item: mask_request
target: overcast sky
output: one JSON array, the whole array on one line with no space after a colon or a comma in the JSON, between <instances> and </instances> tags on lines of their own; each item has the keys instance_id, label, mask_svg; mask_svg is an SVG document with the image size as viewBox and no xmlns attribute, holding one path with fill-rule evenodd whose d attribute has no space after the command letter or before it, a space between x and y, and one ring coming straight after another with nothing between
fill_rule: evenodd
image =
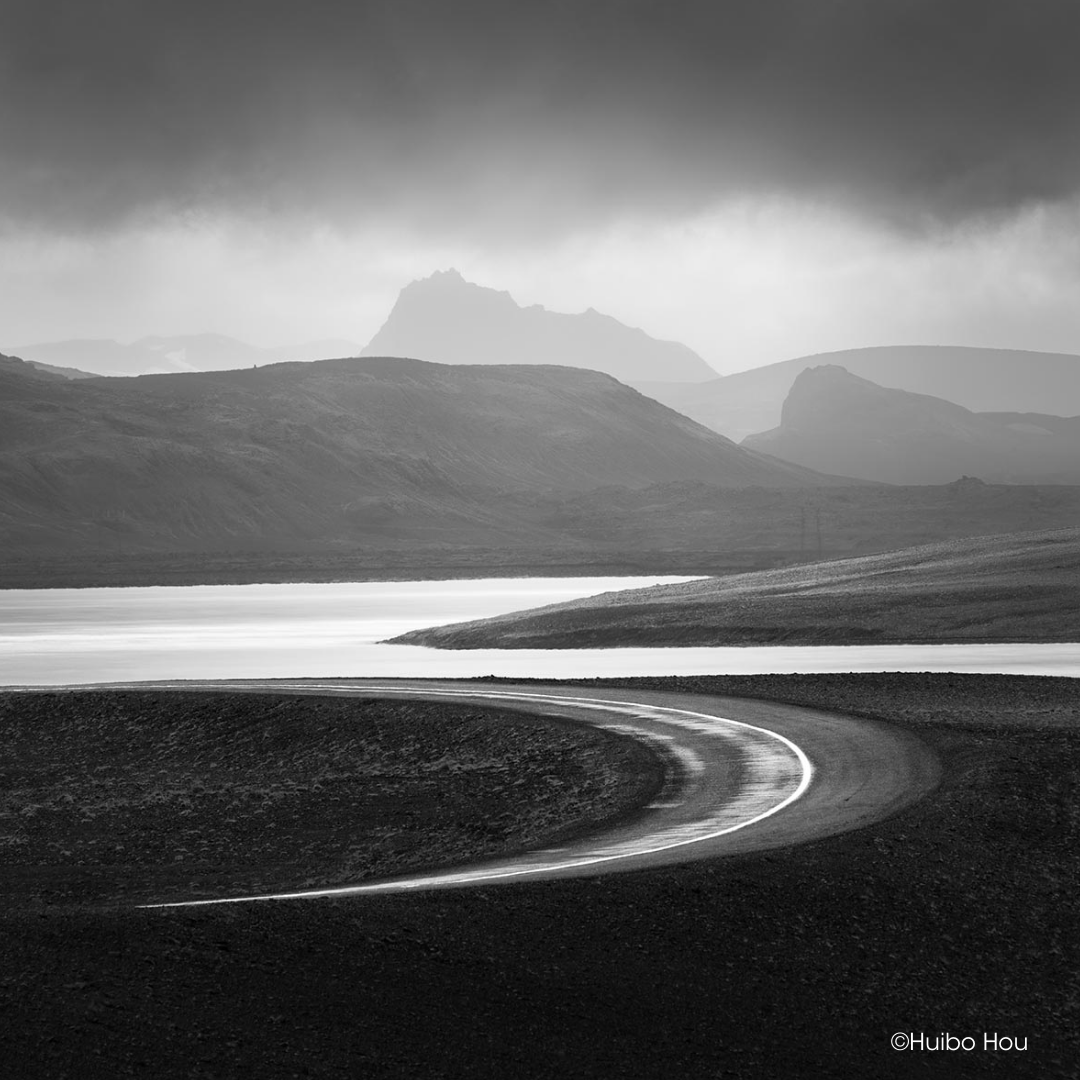
<instances>
[{"instance_id":1,"label":"overcast sky","mask_svg":"<svg viewBox=\"0 0 1080 1080\"><path fill-rule=\"evenodd\" d=\"M722 372L829 349L897 343L996 345L1080 353L1080 63L1080 4L1037 0L617 0L308 2L264 0L0 0L0 347L67 338L217 331L265 345L334 336L367 342L407 281L454 265L468 278L563 312L595 307L657 336L684 340Z\"/></svg>"}]
</instances>

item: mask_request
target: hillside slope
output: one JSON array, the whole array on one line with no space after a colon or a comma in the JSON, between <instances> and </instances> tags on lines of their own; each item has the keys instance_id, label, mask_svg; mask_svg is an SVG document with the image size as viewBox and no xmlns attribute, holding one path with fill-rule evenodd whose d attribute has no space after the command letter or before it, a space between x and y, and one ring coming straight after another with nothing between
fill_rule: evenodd
<instances>
[{"instance_id":1,"label":"hillside slope","mask_svg":"<svg viewBox=\"0 0 1080 1080\"><path fill-rule=\"evenodd\" d=\"M91 378L90 374L72 369L59 368L48 365L26 361L19 357L0 354L0 373L53 382L74 379Z\"/></svg>"},{"instance_id":2,"label":"hillside slope","mask_svg":"<svg viewBox=\"0 0 1080 1080\"><path fill-rule=\"evenodd\" d=\"M833 364L805 369L796 379L783 406L780 427L745 438L741 444L811 468L894 484L933 484L951 481L963 475L974 475L986 481L1013 483L1080 483L1080 419L1036 414L976 413L940 398L883 387Z\"/></svg>"},{"instance_id":3,"label":"hillside slope","mask_svg":"<svg viewBox=\"0 0 1080 1080\"><path fill-rule=\"evenodd\" d=\"M549 311L538 305L521 308L508 293L467 283L456 270L449 270L409 284L403 290L384 325L363 351L363 355L396 355L454 364L530 364L563 365L601 371L625 381L656 379L696 382L715 378L715 371L687 346L674 342L660 341L591 309L582 314L564 314Z\"/></svg>"},{"instance_id":4,"label":"hillside slope","mask_svg":"<svg viewBox=\"0 0 1080 1080\"><path fill-rule=\"evenodd\" d=\"M506 505L502 497L583 492L601 486L643 487L672 480L704 482L722 487L799 487L843 483L743 449L601 373L548 367L453 367L390 357L276 365L237 371L69 381L49 380L0 369L0 537L9 548L75 547L122 535L130 544L183 549L195 544L237 547L288 542L418 541L488 542L514 534L542 542L550 532Z\"/></svg>"},{"instance_id":5,"label":"hillside slope","mask_svg":"<svg viewBox=\"0 0 1080 1080\"><path fill-rule=\"evenodd\" d=\"M780 644L873 644L915 642L957 642L1080 641L1080 527L946 542L861 558L614 593L487 620L417 631L395 639L396 643L449 648L593 648L600 647Z\"/></svg>"},{"instance_id":6,"label":"hillside slope","mask_svg":"<svg viewBox=\"0 0 1080 1080\"><path fill-rule=\"evenodd\" d=\"M779 425L783 403L797 376L808 367L835 364L860 377L885 386L938 397L977 412L1017 412L1069 416L1080 415L1080 356L1012 350L943 346L888 346L835 352L797 358L716 379L691 387L673 380L658 382L631 380L639 390L736 441Z\"/></svg>"}]
</instances>

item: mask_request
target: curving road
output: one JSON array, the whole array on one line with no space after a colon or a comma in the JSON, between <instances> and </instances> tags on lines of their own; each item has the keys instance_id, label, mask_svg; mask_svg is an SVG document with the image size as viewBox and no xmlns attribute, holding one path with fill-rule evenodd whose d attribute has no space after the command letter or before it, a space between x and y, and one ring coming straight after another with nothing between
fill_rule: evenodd
<instances>
[{"instance_id":1,"label":"curving road","mask_svg":"<svg viewBox=\"0 0 1080 1080\"><path fill-rule=\"evenodd\" d=\"M370 697L407 697L509 707L518 710L566 718L615 731L647 743L667 765L664 789L649 806L602 831L568 844L463 867L350 886L150 905L166 907L369 894L441 887L454 887L642 869L681 861L784 846L852 829L895 813L934 789L941 773L935 754L914 736L884 724L768 702L640 690L584 689L561 685L488 685L451 681L380 681L336 679L300 682L282 681L162 684L138 684L139 689L219 690Z\"/></svg>"}]
</instances>

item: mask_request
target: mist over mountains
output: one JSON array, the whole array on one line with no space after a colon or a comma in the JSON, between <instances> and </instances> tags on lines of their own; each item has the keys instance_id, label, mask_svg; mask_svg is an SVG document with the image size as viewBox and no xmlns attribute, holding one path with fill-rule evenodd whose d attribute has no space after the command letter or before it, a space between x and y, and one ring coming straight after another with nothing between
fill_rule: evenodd
<instances>
[{"instance_id":1,"label":"mist over mountains","mask_svg":"<svg viewBox=\"0 0 1080 1080\"><path fill-rule=\"evenodd\" d=\"M594 311L572 316L518 305L509 294L469 283L454 270L406 285L383 327L363 350L344 339L266 350L215 334L144 338L134 343L79 341L37 346L0 362L0 539L11 556L85 556L95 552L337 552L414 553L422 564L456 551L523 552L521 566L564 565L575 552L585 565L681 572L777 565L961 536L1076 524L1080 506L1080 479L1080 404L1080 356L954 347L885 347L796 359L720 378L686 346L656 340ZM139 378L91 378L89 374L148 372Z\"/></svg>"},{"instance_id":2,"label":"mist over mountains","mask_svg":"<svg viewBox=\"0 0 1080 1080\"><path fill-rule=\"evenodd\" d=\"M83 375L128 376L188 371L228 370L286 361L309 361L358 354L359 346L354 342L338 339L327 339L290 346L260 348L224 335L205 333L195 335L149 336L127 344L105 339L90 339L34 344L13 348L11 352L29 362L61 368L68 377Z\"/></svg>"},{"instance_id":3,"label":"mist over mountains","mask_svg":"<svg viewBox=\"0 0 1080 1080\"><path fill-rule=\"evenodd\" d=\"M699 382L715 377L715 371L699 356L682 343L659 341L591 308L581 315L551 312L539 305L521 308L508 292L482 287L468 282L452 268L405 286L386 322L363 351L363 355L391 355L416 357L442 363L471 364L554 364L602 371L628 383L661 377L673 381Z\"/></svg>"},{"instance_id":4,"label":"mist over mountains","mask_svg":"<svg viewBox=\"0 0 1080 1080\"><path fill-rule=\"evenodd\" d=\"M1009 412L974 412L941 398L883 387L833 364L805 369L796 379L783 405L780 425L772 430L747 437L741 444L812 468L894 484L942 484L962 475L973 475L987 481L1007 483L1080 483L1080 416L1070 418L1033 413Z\"/></svg>"},{"instance_id":5,"label":"mist over mountains","mask_svg":"<svg viewBox=\"0 0 1080 1080\"><path fill-rule=\"evenodd\" d=\"M625 382L659 379L698 382L715 378L716 372L686 345L655 339L591 308L579 315L550 312L541 306L519 307L508 293L468 283L457 271L448 269L404 286L384 325L365 347L343 339L328 339L291 346L261 348L218 334L150 336L126 345L112 340L77 340L12 347L9 352L28 361L77 371L70 373L121 376L188 371L228 370L285 361L309 361L348 356L398 356L451 364L538 364L567 366L605 372Z\"/></svg>"},{"instance_id":6,"label":"mist over mountains","mask_svg":"<svg viewBox=\"0 0 1080 1080\"><path fill-rule=\"evenodd\" d=\"M808 368L837 365L857 376L886 387L939 398L975 413L1029 413L1063 418L1080 415L1080 356L959 346L881 346L796 358L721 377L698 355L681 343L657 340L591 308L582 314L561 314L536 305L521 308L507 292L472 284L451 268L404 286L384 324L365 347L346 339L328 339L292 346L261 348L218 334L145 337L128 345L106 340L77 340L8 348L13 355L69 378L249 368L284 361L308 361L347 356L398 356L450 364L543 364L602 371L735 442L778 428L783 405L798 376ZM1072 477L1072 471L1053 468L1052 463L1032 468L993 464L992 476ZM931 482L943 482L959 475L946 458ZM924 475L916 471L896 473L906 478Z\"/></svg>"},{"instance_id":7,"label":"mist over mountains","mask_svg":"<svg viewBox=\"0 0 1080 1080\"><path fill-rule=\"evenodd\" d=\"M976 412L1028 412L1061 416L1080 415L1080 356L1017 350L928 345L924 346L884 346L801 357L726 376L693 387L678 383L636 382L639 390L734 440L769 430L780 424L782 406L798 375L810 366L837 365L856 375L881 385L944 399Z\"/></svg>"}]
</instances>

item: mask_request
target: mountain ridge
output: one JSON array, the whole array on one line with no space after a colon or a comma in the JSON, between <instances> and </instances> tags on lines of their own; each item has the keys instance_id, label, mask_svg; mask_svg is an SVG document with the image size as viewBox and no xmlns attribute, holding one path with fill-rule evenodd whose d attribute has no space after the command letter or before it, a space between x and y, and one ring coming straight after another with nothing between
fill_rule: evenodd
<instances>
[{"instance_id":1,"label":"mountain ridge","mask_svg":"<svg viewBox=\"0 0 1080 1080\"><path fill-rule=\"evenodd\" d=\"M731 374L691 387L673 382L634 381L634 385L643 392L736 441L775 428L780 422L782 405L798 374L807 368L837 363L853 374L885 386L938 397L976 412L1028 412L1044 414L1080 414L1080 355L958 346L876 346L804 356Z\"/></svg>"},{"instance_id":2,"label":"mountain ridge","mask_svg":"<svg viewBox=\"0 0 1080 1080\"><path fill-rule=\"evenodd\" d=\"M488 288L467 281L453 268L410 283L402 289L386 321L364 349L361 355L401 355L443 363L518 364L552 364L602 371L628 383L664 372L673 379L695 382L711 379L717 373L699 356L682 343L659 340L591 308L580 314L553 312L538 304L519 306L508 291Z\"/></svg>"},{"instance_id":3,"label":"mountain ridge","mask_svg":"<svg viewBox=\"0 0 1080 1080\"><path fill-rule=\"evenodd\" d=\"M830 364L807 368L797 376L783 406L779 427L745 438L741 444L805 466L879 482L899 484L930 484L946 482L960 475L974 475L991 482L1020 483L1080 483L1080 417L1070 418L1031 413L978 413L941 398L883 386Z\"/></svg>"}]
</instances>

